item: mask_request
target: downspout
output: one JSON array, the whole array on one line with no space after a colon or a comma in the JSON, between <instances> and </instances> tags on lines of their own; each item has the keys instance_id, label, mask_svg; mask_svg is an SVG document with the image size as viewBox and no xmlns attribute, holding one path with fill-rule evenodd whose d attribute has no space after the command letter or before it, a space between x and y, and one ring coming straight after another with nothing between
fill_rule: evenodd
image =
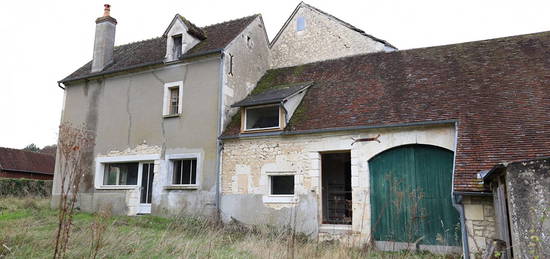
<instances>
[{"instance_id":1,"label":"downspout","mask_svg":"<svg viewBox=\"0 0 550 259\"><path fill-rule=\"evenodd\" d=\"M223 106L223 98L224 74L224 61L225 51L222 50L220 56L220 61L219 78L220 82L218 94L218 98L219 110L217 123L216 152L216 190L215 194L216 198L216 204L217 220L221 220L221 197L220 193L221 177L221 158L222 146L223 142L220 138L221 136L224 104Z\"/></svg>"},{"instance_id":2,"label":"downspout","mask_svg":"<svg viewBox=\"0 0 550 259\"><path fill-rule=\"evenodd\" d=\"M455 174L456 160L456 155L458 147L458 121L453 124L455 124L455 149L453 161L452 179L451 194L451 198L454 208L458 211L460 219L461 229L461 235L463 250L463 259L470 259L470 254L469 250L467 230L465 222L465 214L463 202L463 195L455 194L454 189Z\"/></svg>"}]
</instances>

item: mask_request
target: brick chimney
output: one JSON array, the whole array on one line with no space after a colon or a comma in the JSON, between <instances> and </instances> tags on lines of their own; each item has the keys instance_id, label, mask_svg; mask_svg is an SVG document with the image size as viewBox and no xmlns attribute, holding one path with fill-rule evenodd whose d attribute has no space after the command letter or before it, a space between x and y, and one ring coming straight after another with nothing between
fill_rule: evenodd
<instances>
[{"instance_id":1,"label":"brick chimney","mask_svg":"<svg viewBox=\"0 0 550 259\"><path fill-rule=\"evenodd\" d=\"M110 16L110 5L105 3L104 8L104 12L103 16L96 19L96 27L95 36L92 65L91 72L97 72L101 71L108 65L113 62L113 54L115 35L117 20Z\"/></svg>"}]
</instances>

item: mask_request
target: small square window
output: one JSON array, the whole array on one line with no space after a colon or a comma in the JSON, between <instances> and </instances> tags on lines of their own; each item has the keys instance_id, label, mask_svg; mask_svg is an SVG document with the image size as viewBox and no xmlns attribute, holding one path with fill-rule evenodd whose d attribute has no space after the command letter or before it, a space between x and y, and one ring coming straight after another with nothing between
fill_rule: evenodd
<instances>
[{"instance_id":1,"label":"small square window","mask_svg":"<svg viewBox=\"0 0 550 259\"><path fill-rule=\"evenodd\" d=\"M305 18L303 17L297 17L296 22L296 31L301 31L305 30Z\"/></svg>"},{"instance_id":2,"label":"small square window","mask_svg":"<svg viewBox=\"0 0 550 259\"><path fill-rule=\"evenodd\" d=\"M273 129L280 128L280 109L278 104L274 106L270 106L256 107L246 108L245 113L246 118L245 119L245 130L269 129Z\"/></svg>"},{"instance_id":3,"label":"small square window","mask_svg":"<svg viewBox=\"0 0 550 259\"><path fill-rule=\"evenodd\" d=\"M197 159L195 158L193 159L186 159L172 160L173 170L172 184L177 185L196 185L197 165Z\"/></svg>"},{"instance_id":4,"label":"small square window","mask_svg":"<svg viewBox=\"0 0 550 259\"><path fill-rule=\"evenodd\" d=\"M273 195L294 195L294 175L271 175L270 178L270 194Z\"/></svg>"},{"instance_id":5,"label":"small square window","mask_svg":"<svg viewBox=\"0 0 550 259\"><path fill-rule=\"evenodd\" d=\"M103 185L137 185L138 173L138 163L111 163L105 165L103 181Z\"/></svg>"}]
</instances>

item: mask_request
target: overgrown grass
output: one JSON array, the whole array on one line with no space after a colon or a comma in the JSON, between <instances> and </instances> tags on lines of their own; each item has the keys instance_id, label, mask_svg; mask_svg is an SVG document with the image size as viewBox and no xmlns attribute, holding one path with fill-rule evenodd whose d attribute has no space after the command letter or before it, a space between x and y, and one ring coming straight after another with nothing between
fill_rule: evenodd
<instances>
[{"instance_id":1,"label":"overgrown grass","mask_svg":"<svg viewBox=\"0 0 550 259\"><path fill-rule=\"evenodd\" d=\"M293 246L289 246L291 237L285 233L265 226L250 228L236 225L222 226L205 220L183 217L178 217L169 219L152 216L127 217L122 215L105 218L100 218L106 226L97 254L97 258L433 258L438 256L432 254L407 252L385 253L370 250L366 251L359 248L351 248L338 243L321 243L303 238L294 239ZM48 199L28 198L0 198L0 258L52 258L55 232L57 225L57 212L49 208ZM94 222L98 222L96 214L77 213L74 218L72 232L67 253L68 258L87 258L93 253L92 245Z\"/></svg>"}]
</instances>

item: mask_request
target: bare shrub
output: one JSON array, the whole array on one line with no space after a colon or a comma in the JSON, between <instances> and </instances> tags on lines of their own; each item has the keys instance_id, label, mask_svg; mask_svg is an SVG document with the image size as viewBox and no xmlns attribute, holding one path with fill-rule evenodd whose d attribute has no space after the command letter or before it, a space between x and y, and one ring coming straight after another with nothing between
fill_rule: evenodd
<instances>
[{"instance_id":1,"label":"bare shrub","mask_svg":"<svg viewBox=\"0 0 550 259\"><path fill-rule=\"evenodd\" d=\"M92 237L90 247L90 254L89 258L97 258L100 249L102 248L104 235L107 229L111 215L111 207L103 207L100 211L96 213L93 221L91 225L90 224L90 229Z\"/></svg>"},{"instance_id":2,"label":"bare shrub","mask_svg":"<svg viewBox=\"0 0 550 259\"><path fill-rule=\"evenodd\" d=\"M55 246L53 258L64 258L67 249L76 202L82 177L90 172L86 154L93 145L94 137L86 128L84 125L80 127L74 127L69 123L63 123L59 128L59 143L58 147L60 156L59 174L61 187L61 192L58 207L58 226L55 239Z\"/></svg>"}]
</instances>

